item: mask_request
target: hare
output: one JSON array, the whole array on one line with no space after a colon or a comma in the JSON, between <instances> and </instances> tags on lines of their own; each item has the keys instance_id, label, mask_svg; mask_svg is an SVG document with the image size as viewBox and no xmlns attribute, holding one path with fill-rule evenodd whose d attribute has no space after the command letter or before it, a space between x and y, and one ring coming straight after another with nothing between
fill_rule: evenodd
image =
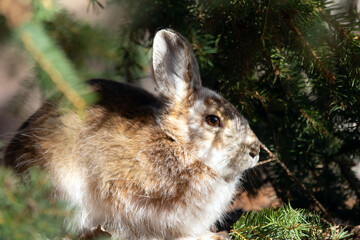
<instances>
[{"instance_id":1,"label":"hare","mask_svg":"<svg viewBox=\"0 0 360 240\"><path fill-rule=\"evenodd\" d=\"M216 221L221 218L231 202L238 181L245 170L254 166L259 158L259 141L250 128L246 119L238 112L236 108L216 93L202 86L197 62L188 41L178 33L168 28L157 32L154 38L152 58L153 75L158 95L156 96L138 87L109 80L95 79L89 81L89 85L98 93L100 100L88 108L85 117L78 115L76 111L59 107L55 102L47 102L24 124L7 148L5 162L20 172L24 172L31 167L38 166L45 169L53 183L56 194L77 209L72 223L78 229L84 231L98 225L102 226L115 237L123 239L225 239L219 234L211 233L210 229Z\"/></svg>"}]
</instances>

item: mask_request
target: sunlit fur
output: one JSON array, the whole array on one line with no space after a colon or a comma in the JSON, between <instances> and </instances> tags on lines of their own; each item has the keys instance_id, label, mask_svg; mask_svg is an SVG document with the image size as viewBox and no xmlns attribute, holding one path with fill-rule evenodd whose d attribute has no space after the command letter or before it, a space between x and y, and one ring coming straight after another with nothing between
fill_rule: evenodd
<instances>
[{"instance_id":1,"label":"sunlit fur","mask_svg":"<svg viewBox=\"0 0 360 240\"><path fill-rule=\"evenodd\" d=\"M232 199L237 181L245 170L255 165L258 160L259 143L244 117L240 115L234 107L220 96L207 88L202 87L196 61L189 44L182 36L171 30L162 30L156 34L154 42L153 59L154 78L159 93L157 97L139 88L107 80L93 80L89 83L102 99L88 109L87 114L79 115L74 111L58 107L56 103L47 103L25 123L8 147L6 154L6 163L13 166L20 172L24 172L33 165L45 168L54 185L56 194L69 202L69 206L76 208L76 215L72 222L72 226L80 230L89 229L100 224L113 235L127 239L223 239L222 235L210 233L210 229L217 219L221 218ZM205 120L208 115L217 115L221 121L220 126L211 126Z\"/></svg>"}]
</instances>

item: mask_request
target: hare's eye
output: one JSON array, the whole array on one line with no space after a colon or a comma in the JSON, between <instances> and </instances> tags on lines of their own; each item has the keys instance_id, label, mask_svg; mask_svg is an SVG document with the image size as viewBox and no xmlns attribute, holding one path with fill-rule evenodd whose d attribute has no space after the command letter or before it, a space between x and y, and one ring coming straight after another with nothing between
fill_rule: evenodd
<instances>
[{"instance_id":1,"label":"hare's eye","mask_svg":"<svg viewBox=\"0 0 360 240\"><path fill-rule=\"evenodd\" d=\"M208 125L216 127L220 126L220 118L218 116L212 115L210 115L205 118L207 124L210 124Z\"/></svg>"}]
</instances>

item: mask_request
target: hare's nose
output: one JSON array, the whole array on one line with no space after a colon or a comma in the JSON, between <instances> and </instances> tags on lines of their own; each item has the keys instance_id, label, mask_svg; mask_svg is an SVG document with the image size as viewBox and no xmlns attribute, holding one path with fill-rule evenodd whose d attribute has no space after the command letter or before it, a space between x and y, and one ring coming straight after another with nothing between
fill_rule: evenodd
<instances>
[{"instance_id":1,"label":"hare's nose","mask_svg":"<svg viewBox=\"0 0 360 240\"><path fill-rule=\"evenodd\" d=\"M250 150L249 155L253 158L254 158L259 155L260 149L260 143L257 141L251 144L253 145L250 146Z\"/></svg>"}]
</instances>

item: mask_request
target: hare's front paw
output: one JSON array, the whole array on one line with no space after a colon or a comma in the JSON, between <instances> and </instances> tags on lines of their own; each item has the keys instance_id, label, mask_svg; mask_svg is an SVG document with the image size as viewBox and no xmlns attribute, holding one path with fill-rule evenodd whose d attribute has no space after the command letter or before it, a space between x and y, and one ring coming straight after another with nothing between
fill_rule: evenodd
<instances>
[{"instance_id":1,"label":"hare's front paw","mask_svg":"<svg viewBox=\"0 0 360 240\"><path fill-rule=\"evenodd\" d=\"M227 232L223 231L222 232L214 233L209 234L201 237L198 239L196 240L228 240L230 239Z\"/></svg>"}]
</instances>

